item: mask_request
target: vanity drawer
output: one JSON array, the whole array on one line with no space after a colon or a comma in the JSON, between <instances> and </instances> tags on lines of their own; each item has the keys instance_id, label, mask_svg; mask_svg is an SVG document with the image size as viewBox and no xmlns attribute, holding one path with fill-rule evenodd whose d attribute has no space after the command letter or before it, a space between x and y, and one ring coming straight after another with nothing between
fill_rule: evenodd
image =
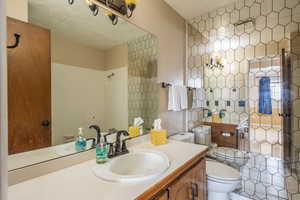
<instances>
[{"instance_id":1,"label":"vanity drawer","mask_svg":"<svg viewBox=\"0 0 300 200\"><path fill-rule=\"evenodd\" d=\"M174 181L167 185L169 185L166 189L162 189L154 199L152 197L152 200L206 200L207 198L207 194L206 190L207 190L206 167L206 163L205 159L202 159L201 161L189 168L181 175L177 177Z\"/></svg>"}]
</instances>

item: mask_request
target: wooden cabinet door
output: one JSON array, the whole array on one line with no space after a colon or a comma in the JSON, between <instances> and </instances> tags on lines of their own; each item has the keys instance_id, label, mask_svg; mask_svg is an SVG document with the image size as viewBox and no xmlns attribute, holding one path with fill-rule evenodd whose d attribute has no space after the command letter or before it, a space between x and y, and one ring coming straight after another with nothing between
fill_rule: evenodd
<instances>
[{"instance_id":1,"label":"wooden cabinet door","mask_svg":"<svg viewBox=\"0 0 300 200\"><path fill-rule=\"evenodd\" d=\"M192 178L189 173L184 175L169 187L169 200L193 200L192 197Z\"/></svg>"},{"instance_id":2,"label":"wooden cabinet door","mask_svg":"<svg viewBox=\"0 0 300 200\"><path fill-rule=\"evenodd\" d=\"M21 35L19 46L7 50L8 62L8 121L9 131L8 136L9 154L13 154L37 149L50 146L51 144L51 127L50 123L51 119L51 67L50 44L50 31L41 27L10 18L7 18L7 32L8 45L16 44L14 34L16 33Z\"/></svg>"},{"instance_id":3,"label":"wooden cabinet door","mask_svg":"<svg viewBox=\"0 0 300 200\"><path fill-rule=\"evenodd\" d=\"M168 191L164 191L161 195L158 195L160 196L154 199L155 200L169 200L169 198Z\"/></svg>"},{"instance_id":4,"label":"wooden cabinet door","mask_svg":"<svg viewBox=\"0 0 300 200\"><path fill-rule=\"evenodd\" d=\"M194 200L206 200L207 198L207 186L206 169L205 160L203 159L200 163L195 166L191 171L192 181L192 195L194 196Z\"/></svg>"},{"instance_id":5,"label":"wooden cabinet door","mask_svg":"<svg viewBox=\"0 0 300 200\"><path fill-rule=\"evenodd\" d=\"M207 186L205 185L207 184L206 175L205 160L203 159L202 161L198 163L195 167L192 168L187 172L178 180L174 183L173 183L169 189L169 200L205 200L207 199L206 190Z\"/></svg>"}]
</instances>

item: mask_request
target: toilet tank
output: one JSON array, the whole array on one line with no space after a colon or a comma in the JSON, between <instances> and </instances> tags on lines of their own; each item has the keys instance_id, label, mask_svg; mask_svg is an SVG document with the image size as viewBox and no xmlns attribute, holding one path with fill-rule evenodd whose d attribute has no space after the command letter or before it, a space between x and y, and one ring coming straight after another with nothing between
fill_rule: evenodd
<instances>
[{"instance_id":1,"label":"toilet tank","mask_svg":"<svg viewBox=\"0 0 300 200\"><path fill-rule=\"evenodd\" d=\"M209 126L203 125L199 125L201 126L198 126L192 129L193 134L194 132L195 138L195 143L198 144L210 146L211 144L211 127Z\"/></svg>"},{"instance_id":2,"label":"toilet tank","mask_svg":"<svg viewBox=\"0 0 300 200\"><path fill-rule=\"evenodd\" d=\"M174 140L188 143L195 143L195 137L194 133L188 132L182 132L184 133L179 133L175 135L169 137L170 140Z\"/></svg>"}]
</instances>

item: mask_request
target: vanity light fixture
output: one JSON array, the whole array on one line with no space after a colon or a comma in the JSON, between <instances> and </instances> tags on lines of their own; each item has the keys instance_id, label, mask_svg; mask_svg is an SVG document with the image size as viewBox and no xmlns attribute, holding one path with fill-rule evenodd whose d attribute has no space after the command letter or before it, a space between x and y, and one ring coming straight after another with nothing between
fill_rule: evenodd
<instances>
[{"instance_id":1,"label":"vanity light fixture","mask_svg":"<svg viewBox=\"0 0 300 200\"><path fill-rule=\"evenodd\" d=\"M127 16L129 19L133 14L134 9L135 11L137 0L124 0L121 6L118 5L113 3L113 0L85 0L89 8L92 12L94 16L97 16L99 13L99 4L103 4L106 7L110 9L110 10L105 12L105 14L111 21L113 25L117 25L119 16L112 12L112 10L113 10L121 14L122 15ZM76 0L68 0L69 5L73 5L75 1Z\"/></svg>"},{"instance_id":2,"label":"vanity light fixture","mask_svg":"<svg viewBox=\"0 0 300 200\"><path fill-rule=\"evenodd\" d=\"M126 14L128 18L132 17L133 13L134 9L135 10L137 2L137 0L125 0L125 3L127 12Z\"/></svg>"},{"instance_id":3,"label":"vanity light fixture","mask_svg":"<svg viewBox=\"0 0 300 200\"><path fill-rule=\"evenodd\" d=\"M71 6L74 2L74 0L68 0L68 2Z\"/></svg>"},{"instance_id":4,"label":"vanity light fixture","mask_svg":"<svg viewBox=\"0 0 300 200\"><path fill-rule=\"evenodd\" d=\"M207 63L206 66L207 67L213 70L215 69L219 69L220 70L224 68L224 66L223 61L221 57L216 56L215 59L211 58L210 61L210 63Z\"/></svg>"},{"instance_id":5,"label":"vanity light fixture","mask_svg":"<svg viewBox=\"0 0 300 200\"><path fill-rule=\"evenodd\" d=\"M109 18L114 26L115 25L118 23L118 16L110 11L106 11L105 13Z\"/></svg>"},{"instance_id":6,"label":"vanity light fixture","mask_svg":"<svg viewBox=\"0 0 300 200\"><path fill-rule=\"evenodd\" d=\"M99 12L99 10L98 6L91 2L90 0L86 0L86 2L92 12L94 16L97 16Z\"/></svg>"}]
</instances>

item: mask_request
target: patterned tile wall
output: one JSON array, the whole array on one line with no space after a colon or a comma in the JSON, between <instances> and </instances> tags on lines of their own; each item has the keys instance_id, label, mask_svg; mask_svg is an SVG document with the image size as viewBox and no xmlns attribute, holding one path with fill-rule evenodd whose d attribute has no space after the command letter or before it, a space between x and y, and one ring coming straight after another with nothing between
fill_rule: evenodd
<instances>
[{"instance_id":1,"label":"patterned tile wall","mask_svg":"<svg viewBox=\"0 0 300 200\"><path fill-rule=\"evenodd\" d=\"M133 41L128 42L129 61L128 74L128 97L129 103L128 107L129 111L129 125L132 125L135 117L141 117L145 120L144 128L151 128L153 121L158 117L159 101L158 96L159 90L159 86L157 83L157 59L158 53L157 42L158 42L156 37L150 34L148 34Z\"/></svg>"},{"instance_id":2,"label":"patterned tile wall","mask_svg":"<svg viewBox=\"0 0 300 200\"><path fill-rule=\"evenodd\" d=\"M203 84L206 91L206 98L210 103L209 108L212 110L219 110L223 108L227 109L227 114L223 122L236 124L249 116L249 109L248 94L246 85L248 76L249 64L249 60L266 57L271 57L280 55L282 47L291 52L293 60L292 64L293 72L292 92L293 100L293 148L294 158L298 157L300 146L300 120L298 111L300 106L299 99L299 77L300 72L299 57L300 41L299 43L300 3L298 0L238 0L235 3L205 14L195 18L190 21L189 32L189 44L188 84L192 87ZM219 56L223 58L225 62L225 66L223 70L208 70L204 66L212 56ZM195 110L189 112L189 124L194 124L200 121L203 111ZM250 18L255 18L255 24L249 23L238 26L233 26L236 22ZM246 102L246 107L240 107L241 100ZM207 121L211 121L211 118L203 118ZM226 103L230 100L230 106ZM217 105L215 101L218 101L218 107Z\"/></svg>"}]
</instances>

